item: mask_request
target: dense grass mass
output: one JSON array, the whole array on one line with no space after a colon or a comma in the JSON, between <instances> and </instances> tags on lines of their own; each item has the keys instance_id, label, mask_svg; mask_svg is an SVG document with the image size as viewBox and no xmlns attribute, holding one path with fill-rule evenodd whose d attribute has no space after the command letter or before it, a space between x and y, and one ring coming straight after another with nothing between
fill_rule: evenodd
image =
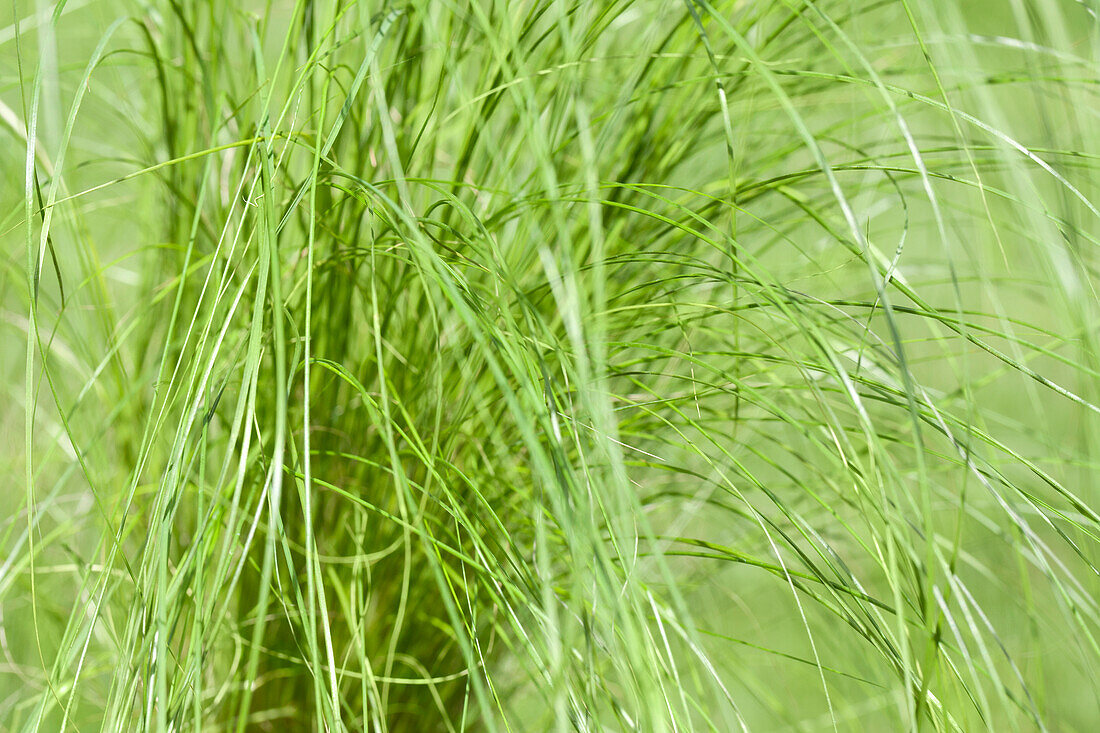
<instances>
[{"instance_id":1,"label":"dense grass mass","mask_svg":"<svg viewBox=\"0 0 1100 733\"><path fill-rule=\"evenodd\" d=\"M0 408L0 729L14 731L980 731L1093 731L1100 727L1100 351L1096 286L1100 229L1099 39L1095 0L635 0L17 1L0 10L0 295L4 399Z\"/></svg>"}]
</instances>

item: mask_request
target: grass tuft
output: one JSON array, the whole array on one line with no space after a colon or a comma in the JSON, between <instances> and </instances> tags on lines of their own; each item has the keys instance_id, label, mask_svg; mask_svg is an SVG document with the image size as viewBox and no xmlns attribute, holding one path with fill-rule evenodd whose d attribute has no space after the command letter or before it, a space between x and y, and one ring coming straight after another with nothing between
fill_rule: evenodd
<instances>
[{"instance_id":1,"label":"grass tuft","mask_svg":"<svg viewBox=\"0 0 1100 733\"><path fill-rule=\"evenodd\" d=\"M1100 514L1094 486L1100 452L1099 258L1098 11L1089 1L684 0L259 3L16 0L0 18L0 213L3 382L0 518L0 729L16 731L371 731L1094 730L1100 720Z\"/></svg>"}]
</instances>

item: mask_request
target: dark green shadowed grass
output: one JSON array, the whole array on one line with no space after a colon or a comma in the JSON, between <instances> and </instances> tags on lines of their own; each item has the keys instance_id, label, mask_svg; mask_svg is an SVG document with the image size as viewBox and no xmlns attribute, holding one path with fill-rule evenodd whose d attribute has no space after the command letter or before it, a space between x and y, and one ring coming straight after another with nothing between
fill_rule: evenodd
<instances>
[{"instance_id":1,"label":"dark green shadowed grass","mask_svg":"<svg viewBox=\"0 0 1100 733\"><path fill-rule=\"evenodd\" d=\"M1100 517L1094 485L1100 463L1100 309L1095 288L1100 240L1097 10L1088 2L847 1L206 3L20 0L0 13L0 209L3 400L0 511L0 729L18 731L542 731L1093 730L1100 721Z\"/></svg>"}]
</instances>

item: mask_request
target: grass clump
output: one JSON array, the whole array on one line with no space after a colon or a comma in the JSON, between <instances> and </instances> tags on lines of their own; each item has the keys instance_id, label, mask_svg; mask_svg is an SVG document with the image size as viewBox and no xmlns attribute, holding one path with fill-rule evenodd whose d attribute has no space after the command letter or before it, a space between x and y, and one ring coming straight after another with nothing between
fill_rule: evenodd
<instances>
[{"instance_id":1,"label":"grass clump","mask_svg":"<svg viewBox=\"0 0 1100 733\"><path fill-rule=\"evenodd\" d=\"M1 233L5 407L0 582L0 727L12 730L644 730L1093 730L1099 720L1096 475L1100 358L1096 337L1096 14L1088 2L624 1L151 3L111 0L17 3L0 17Z\"/></svg>"}]
</instances>

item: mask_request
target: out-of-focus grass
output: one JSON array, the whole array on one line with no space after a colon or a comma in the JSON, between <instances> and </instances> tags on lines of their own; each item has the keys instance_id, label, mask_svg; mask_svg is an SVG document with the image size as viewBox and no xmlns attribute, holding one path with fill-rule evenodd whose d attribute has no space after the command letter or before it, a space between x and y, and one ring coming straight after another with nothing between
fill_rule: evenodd
<instances>
[{"instance_id":1,"label":"out-of-focus grass","mask_svg":"<svg viewBox=\"0 0 1100 733\"><path fill-rule=\"evenodd\" d=\"M160 2L17 2L0 10L0 307L3 311L0 500L0 728L7 730L998 730L1093 731L1100 721L1096 493L1100 351L1097 347L1097 20L1090 0L651 2Z\"/></svg>"}]
</instances>

